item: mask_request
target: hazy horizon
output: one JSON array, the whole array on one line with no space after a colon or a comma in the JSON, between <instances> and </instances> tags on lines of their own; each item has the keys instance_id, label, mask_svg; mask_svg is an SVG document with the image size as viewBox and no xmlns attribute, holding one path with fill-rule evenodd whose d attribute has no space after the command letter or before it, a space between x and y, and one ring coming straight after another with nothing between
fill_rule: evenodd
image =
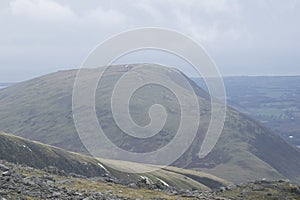
<instances>
[{"instance_id":1,"label":"hazy horizon","mask_svg":"<svg viewBox=\"0 0 300 200\"><path fill-rule=\"evenodd\" d=\"M300 77L300 74L268 74L256 75L238 74L235 74L231 75L222 75L223 78L227 78L242 77ZM4 84L4 85L8 84L8 85L22 82L26 81L46 75L53 73L55 73L60 71L71 70L75 70L80 68L78 67L76 68L64 68L58 69L54 71L47 72L23 79L24 80L8 81L4 81L0 80L0 84ZM200 78L197 76L188 76L191 78ZM3 85L0 85L0 90L2 86ZM130 63L128 64L132 64L134 63ZM212 76L211 78L213 78Z\"/></svg>"},{"instance_id":2,"label":"hazy horizon","mask_svg":"<svg viewBox=\"0 0 300 200\"><path fill-rule=\"evenodd\" d=\"M45 73L37 74L33 76L28 76L28 77L21 80L4 81L0 80L0 84L11 84L18 83L26 81L46 75L53 73L60 72L58 71L71 70L75 70L80 68L78 67L76 68L63 68L52 71L46 72ZM240 77L300 77L300 74L264 74L258 75L260 74L255 75L239 74L234 74L232 75L222 75L223 78ZM191 78L197 78L200 76L188 76Z\"/></svg>"}]
</instances>

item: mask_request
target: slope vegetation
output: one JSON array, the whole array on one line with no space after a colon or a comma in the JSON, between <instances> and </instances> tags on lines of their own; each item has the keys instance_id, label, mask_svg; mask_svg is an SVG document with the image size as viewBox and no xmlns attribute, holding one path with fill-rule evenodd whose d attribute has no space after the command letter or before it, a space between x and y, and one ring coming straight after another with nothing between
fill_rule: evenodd
<instances>
[{"instance_id":1,"label":"slope vegetation","mask_svg":"<svg viewBox=\"0 0 300 200\"><path fill-rule=\"evenodd\" d=\"M230 181L239 182L264 178L270 179L287 178L300 182L300 155L299 150L291 146L279 137L275 135L259 123L233 109L228 108L225 125L220 139L211 153L203 159L198 158L198 154L211 117L209 95L191 81L191 85L198 96L201 115L201 120L197 136L188 150L172 165L177 167L199 169ZM88 154L76 131L72 115L72 91L77 70L61 71L11 86L0 91L0 130L72 151ZM152 104L163 104L168 112L167 123L163 130L149 141L141 139L137 140L123 133L114 121L110 108L110 98L112 89L121 76L128 70L135 70L134 65L128 68L121 66L115 66L105 73L97 89L96 98L96 110L99 122L110 140L121 148L134 152L147 152L160 148L170 142L174 135L172 135L177 128L180 120L180 110L175 96L169 91L164 88L153 86L137 91L132 101L131 112L132 117L138 124L145 125L149 122L148 110ZM166 75L175 83L180 85L181 83L177 77L180 72L174 69L161 67L159 73ZM86 78L93 76L98 69L92 69L85 72Z\"/></svg>"}]
</instances>

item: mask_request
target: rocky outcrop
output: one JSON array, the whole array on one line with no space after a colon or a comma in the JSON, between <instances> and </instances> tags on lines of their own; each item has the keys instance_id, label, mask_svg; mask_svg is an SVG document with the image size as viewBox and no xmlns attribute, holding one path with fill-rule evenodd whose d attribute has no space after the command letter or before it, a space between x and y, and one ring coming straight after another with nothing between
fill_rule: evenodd
<instances>
[{"instance_id":1,"label":"rocky outcrop","mask_svg":"<svg viewBox=\"0 0 300 200\"><path fill-rule=\"evenodd\" d=\"M13 164L5 161L0 161L0 200L19 199L58 199L92 200L113 199L118 200L159 199L179 199L186 198L208 200L251 199L300 199L300 190L299 186L293 184L286 180L271 181L265 180L255 181L243 184L236 185L232 184L214 191L185 190L172 187L162 180L158 180L155 182L147 177L143 176L135 183L126 183L107 174L101 177L88 178L81 175L69 174L58 170L52 167L42 170L35 169L30 167Z\"/></svg>"},{"instance_id":2,"label":"rocky outcrop","mask_svg":"<svg viewBox=\"0 0 300 200\"><path fill-rule=\"evenodd\" d=\"M135 183L126 183L107 174L101 177L88 178L81 175L73 174L68 174L53 167L49 167L42 170L36 169L26 166L18 165L4 161L0 161L0 200L19 199L78 199L82 200L105 199L124 199L128 200L133 199L148 199L149 197L140 198L144 196L145 189L150 191L156 195L150 198L153 199L166 199L164 198L154 197L161 194L167 195L168 199L178 199L184 197L188 197L202 199L217 199L213 192L193 191L178 189L170 186L162 180L158 180L154 183L148 178L143 176ZM137 196L128 195L124 192L111 189L105 189L106 187L117 188L121 188L124 190L134 191Z\"/></svg>"}]
</instances>

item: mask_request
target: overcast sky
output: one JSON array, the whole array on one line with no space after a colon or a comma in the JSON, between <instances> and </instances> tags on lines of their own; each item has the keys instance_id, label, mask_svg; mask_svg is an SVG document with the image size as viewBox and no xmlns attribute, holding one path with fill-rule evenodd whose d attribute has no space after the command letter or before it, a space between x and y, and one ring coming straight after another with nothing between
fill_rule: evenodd
<instances>
[{"instance_id":1,"label":"overcast sky","mask_svg":"<svg viewBox=\"0 0 300 200\"><path fill-rule=\"evenodd\" d=\"M300 74L300 0L253 0L249 1L233 0L113 0L109 1L101 0L80 1L72 0L15 0L7 1L0 1L0 82L11 82L26 80L30 78L59 70L78 67L94 47L105 39L114 34L134 28L148 26L163 27L176 30L191 37L203 46L218 66L223 75L287 75Z\"/></svg>"}]
</instances>

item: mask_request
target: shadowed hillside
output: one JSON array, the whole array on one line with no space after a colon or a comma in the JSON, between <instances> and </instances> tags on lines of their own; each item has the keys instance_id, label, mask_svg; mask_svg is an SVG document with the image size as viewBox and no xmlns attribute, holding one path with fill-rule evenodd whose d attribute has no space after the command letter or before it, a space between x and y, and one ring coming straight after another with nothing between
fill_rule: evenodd
<instances>
[{"instance_id":1,"label":"shadowed hillside","mask_svg":"<svg viewBox=\"0 0 300 200\"><path fill-rule=\"evenodd\" d=\"M229 183L224 180L208 174L196 171L188 170L184 170L177 168L171 168L161 169L156 166L148 166L140 164L118 161L107 161L101 160L75 153L70 152L54 147L37 142L33 142L23 138L4 133L0 133L0 160L6 160L10 162L17 163L41 169L53 170L53 167L60 171L64 171L66 175L69 173L81 175L87 177L107 177L116 178L117 183L126 184L137 182L142 176L146 176L153 184L158 180L163 180L171 186L178 188L182 188L186 189L197 188L203 190L216 189ZM145 168L151 168L153 172L138 174L134 174L118 171L104 164L105 163L112 163L109 165L116 165L120 167Z\"/></svg>"}]
</instances>

